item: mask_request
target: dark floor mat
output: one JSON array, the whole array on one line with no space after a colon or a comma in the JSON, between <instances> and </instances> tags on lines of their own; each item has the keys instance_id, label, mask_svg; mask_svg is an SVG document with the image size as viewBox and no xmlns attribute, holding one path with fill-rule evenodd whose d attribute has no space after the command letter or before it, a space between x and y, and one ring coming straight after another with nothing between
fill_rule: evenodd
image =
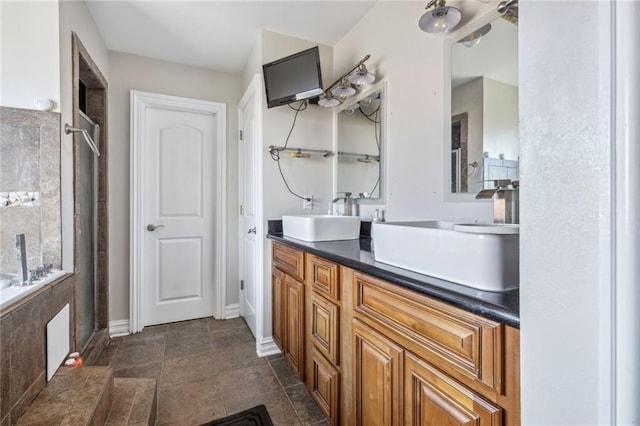
<instances>
[{"instance_id":1,"label":"dark floor mat","mask_svg":"<svg viewBox=\"0 0 640 426\"><path fill-rule=\"evenodd\" d=\"M273 426L273 424L266 408L264 405L259 405L244 411L200 425L201 426Z\"/></svg>"}]
</instances>

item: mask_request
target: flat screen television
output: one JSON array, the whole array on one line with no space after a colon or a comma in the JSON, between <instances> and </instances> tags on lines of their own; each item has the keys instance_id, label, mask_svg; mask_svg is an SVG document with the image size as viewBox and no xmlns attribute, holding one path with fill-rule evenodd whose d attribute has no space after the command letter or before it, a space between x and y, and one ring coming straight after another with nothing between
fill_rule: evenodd
<instances>
[{"instance_id":1,"label":"flat screen television","mask_svg":"<svg viewBox=\"0 0 640 426\"><path fill-rule=\"evenodd\" d=\"M323 91L320 62L318 46L311 48L263 65L263 74L268 108L279 106L319 96Z\"/></svg>"}]
</instances>

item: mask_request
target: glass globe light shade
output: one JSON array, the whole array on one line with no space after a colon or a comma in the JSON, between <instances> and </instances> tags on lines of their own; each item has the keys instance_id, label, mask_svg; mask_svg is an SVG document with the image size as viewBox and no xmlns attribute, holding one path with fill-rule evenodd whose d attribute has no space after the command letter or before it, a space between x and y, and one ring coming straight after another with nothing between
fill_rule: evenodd
<instances>
[{"instance_id":1,"label":"glass globe light shade","mask_svg":"<svg viewBox=\"0 0 640 426\"><path fill-rule=\"evenodd\" d=\"M421 30L430 33L437 33L448 32L457 26L461 19L461 13L459 9L449 6L445 6L441 7L438 7L423 14L419 21L419 26Z\"/></svg>"},{"instance_id":2,"label":"glass globe light shade","mask_svg":"<svg viewBox=\"0 0 640 426\"><path fill-rule=\"evenodd\" d=\"M332 95L342 101L343 101L356 94L356 90L352 87L346 78L343 78L340 84L332 89L331 92Z\"/></svg>"},{"instance_id":3,"label":"glass globe light shade","mask_svg":"<svg viewBox=\"0 0 640 426\"><path fill-rule=\"evenodd\" d=\"M375 75L369 72L364 64L360 64L356 70L348 77L348 81L352 84L358 87L365 87L369 85L375 81Z\"/></svg>"},{"instance_id":4,"label":"glass globe light shade","mask_svg":"<svg viewBox=\"0 0 640 426\"><path fill-rule=\"evenodd\" d=\"M469 48L479 44L481 40L492 28L490 23L469 34L457 42L464 44L462 45Z\"/></svg>"},{"instance_id":5,"label":"glass globe light shade","mask_svg":"<svg viewBox=\"0 0 640 426\"><path fill-rule=\"evenodd\" d=\"M340 101L332 97L330 93L326 93L324 98L323 98L318 101L318 105L325 108L331 108L336 106L340 104Z\"/></svg>"}]
</instances>

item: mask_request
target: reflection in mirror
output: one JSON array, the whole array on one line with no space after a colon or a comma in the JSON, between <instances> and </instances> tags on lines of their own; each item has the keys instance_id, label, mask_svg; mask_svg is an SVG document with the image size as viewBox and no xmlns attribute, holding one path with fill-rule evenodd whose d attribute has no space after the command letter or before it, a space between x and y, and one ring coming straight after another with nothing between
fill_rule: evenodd
<instances>
[{"instance_id":1,"label":"reflection in mirror","mask_svg":"<svg viewBox=\"0 0 640 426\"><path fill-rule=\"evenodd\" d=\"M382 106L382 90L378 90L371 92L367 92L337 112L336 118L337 134L336 193L351 193L353 198L366 199L379 199L381 192L381 171L382 119L383 115Z\"/></svg>"},{"instance_id":2,"label":"reflection in mirror","mask_svg":"<svg viewBox=\"0 0 640 426\"><path fill-rule=\"evenodd\" d=\"M518 180L519 165L518 112L518 46L517 21L499 16L489 23L470 25L451 46L451 181L451 193L476 193L485 188L493 188L493 179L505 179Z\"/></svg>"}]
</instances>

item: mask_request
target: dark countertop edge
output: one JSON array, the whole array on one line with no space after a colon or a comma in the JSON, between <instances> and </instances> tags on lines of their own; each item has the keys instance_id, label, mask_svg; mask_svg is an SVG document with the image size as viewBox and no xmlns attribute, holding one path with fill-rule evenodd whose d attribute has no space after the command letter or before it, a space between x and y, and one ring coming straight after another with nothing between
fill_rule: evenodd
<instances>
[{"instance_id":1,"label":"dark countertop edge","mask_svg":"<svg viewBox=\"0 0 640 426\"><path fill-rule=\"evenodd\" d=\"M358 261L335 254L331 252L317 249L285 238L280 234L269 233L266 237L272 240L330 260L350 268L393 283L450 304L454 306L497 322L519 329L520 325L519 313L503 306L499 306L487 301L479 299L437 286L428 282L430 277L426 276L424 281L418 280L378 268L374 265Z\"/></svg>"}]
</instances>

